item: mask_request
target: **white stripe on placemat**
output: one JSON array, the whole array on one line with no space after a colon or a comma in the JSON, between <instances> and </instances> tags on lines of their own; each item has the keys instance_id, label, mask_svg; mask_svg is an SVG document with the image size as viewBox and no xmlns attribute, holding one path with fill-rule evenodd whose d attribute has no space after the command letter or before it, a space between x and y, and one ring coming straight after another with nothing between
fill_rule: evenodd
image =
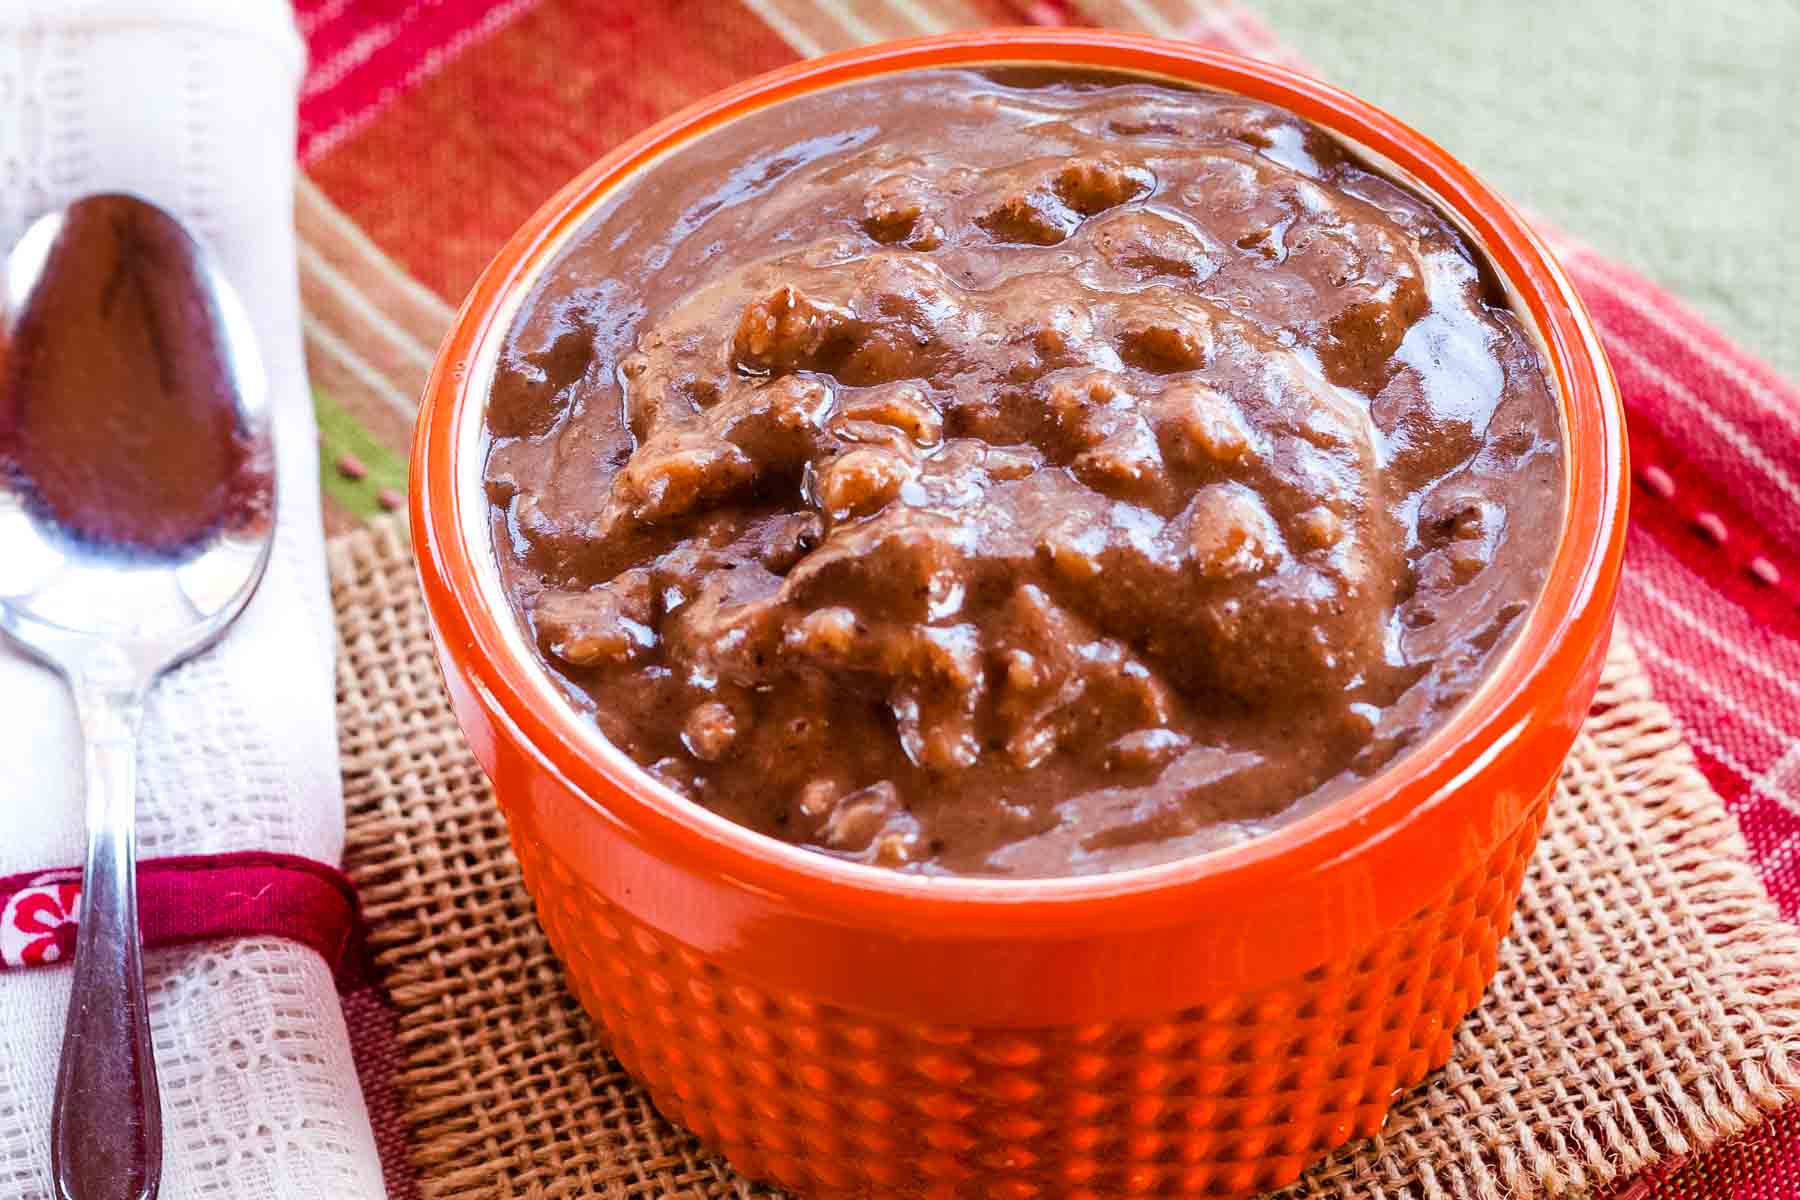
<instances>
[{"instance_id":1,"label":"white stripe on placemat","mask_svg":"<svg viewBox=\"0 0 1800 1200\"><path fill-rule=\"evenodd\" d=\"M1754 789L1760 774L1725 747L1688 723L1682 723L1681 735L1683 739L1746 781L1747 785ZM1632 628L1632 644L1644 659L1655 663L1659 669L1680 676L1680 685L1685 687L1694 674L1680 660L1670 655L1657 644L1643 636L1640 630Z\"/></svg>"},{"instance_id":2,"label":"white stripe on placemat","mask_svg":"<svg viewBox=\"0 0 1800 1200\"><path fill-rule=\"evenodd\" d=\"M890 38L937 33L984 24L979 14L961 0L882 0L875 4L843 0L742 0L745 5L799 55L809 57Z\"/></svg>"},{"instance_id":3,"label":"white stripe on placemat","mask_svg":"<svg viewBox=\"0 0 1800 1200\"><path fill-rule=\"evenodd\" d=\"M365 62L395 39L411 21L402 15L381 25L364 30L329 59L314 66L308 73L300 93L302 100L308 99L337 85L356 67Z\"/></svg>"},{"instance_id":4,"label":"white stripe on placemat","mask_svg":"<svg viewBox=\"0 0 1800 1200\"><path fill-rule=\"evenodd\" d=\"M1719 437L1725 441L1795 504L1800 505L1800 484L1767 455L1741 430L1694 394L1686 385L1657 366L1626 338L1602 335L1608 353L1624 359L1655 383L1670 397L1679 401Z\"/></svg>"},{"instance_id":5,"label":"white stripe on placemat","mask_svg":"<svg viewBox=\"0 0 1800 1200\"><path fill-rule=\"evenodd\" d=\"M934 19L914 0L888 0L888 6L921 34L938 33L952 28L958 22Z\"/></svg>"},{"instance_id":6,"label":"white stripe on placemat","mask_svg":"<svg viewBox=\"0 0 1800 1200\"><path fill-rule=\"evenodd\" d=\"M1634 592L1677 624L1692 632L1738 663L1750 674L1766 680L1779 690L1800 700L1800 683L1746 651L1742 643L1722 634L1706 619L1692 610L1651 581L1646 572L1634 571L1624 574L1624 585L1628 591ZM1635 626L1640 629L1644 622L1638 621Z\"/></svg>"},{"instance_id":7,"label":"white stripe on placemat","mask_svg":"<svg viewBox=\"0 0 1800 1200\"><path fill-rule=\"evenodd\" d=\"M1563 250L1563 260L1580 282L1590 282L1610 297L1616 299L1704 362L1722 373L1759 407L1800 433L1800 414L1795 413L1786 402L1748 372L1744 366L1716 345L1699 336L1669 313L1664 306L1646 298L1627 280L1616 277L1618 266L1586 246L1570 245ZM1697 323L1703 320L1698 315L1682 312L1684 319ZM1679 303L1671 298L1663 303L1671 305Z\"/></svg>"},{"instance_id":8,"label":"white stripe on placemat","mask_svg":"<svg viewBox=\"0 0 1800 1200\"><path fill-rule=\"evenodd\" d=\"M1777 760L1795 745L1794 739L1752 709L1744 706L1699 672L1689 663L1666 648L1653 636L1640 627L1634 625L1632 632L1634 646L1640 654L1679 678L1684 685L1721 708L1741 718L1744 725L1771 741L1773 753L1769 761ZM1739 761L1730 764L1753 783L1762 774Z\"/></svg>"},{"instance_id":9,"label":"white stripe on placemat","mask_svg":"<svg viewBox=\"0 0 1800 1200\"><path fill-rule=\"evenodd\" d=\"M298 264L302 275L315 281L332 296L354 312L362 322L365 329L376 334L400 352L405 359L428 372L435 360L435 350L412 336L408 331L392 319L344 276L310 243L302 240L298 242Z\"/></svg>"},{"instance_id":10,"label":"white stripe on placemat","mask_svg":"<svg viewBox=\"0 0 1800 1200\"><path fill-rule=\"evenodd\" d=\"M409 421L416 419L418 412L417 397L409 395L398 388L382 373L365 360L348 344L317 319L308 315L303 317L303 327L307 343L334 359L391 408Z\"/></svg>"},{"instance_id":11,"label":"white stripe on placemat","mask_svg":"<svg viewBox=\"0 0 1800 1200\"><path fill-rule=\"evenodd\" d=\"M828 47L806 32L790 14L774 0L742 0L745 6L749 9L784 40L797 53L804 57L814 57L836 47Z\"/></svg>"},{"instance_id":12,"label":"white stripe on placemat","mask_svg":"<svg viewBox=\"0 0 1800 1200\"><path fill-rule=\"evenodd\" d=\"M1800 740L1791 745L1763 774L1751 780L1752 787L1760 793L1773 799L1779 806L1796 815L1800 815ZM1791 839L1793 845L1800 846L1800 836Z\"/></svg>"},{"instance_id":13,"label":"white stripe on placemat","mask_svg":"<svg viewBox=\"0 0 1800 1200\"><path fill-rule=\"evenodd\" d=\"M339 263L351 263L372 275L374 281L351 285L380 292L379 303L385 308L403 307L405 311L389 316L407 328L410 336L429 347L435 346L453 321L455 310L390 257L309 178L301 174L295 187L295 217L301 241L312 244L326 259Z\"/></svg>"},{"instance_id":14,"label":"white stripe on placemat","mask_svg":"<svg viewBox=\"0 0 1800 1200\"><path fill-rule=\"evenodd\" d=\"M1173 23L1169 22L1148 0L1119 0L1118 6L1120 11L1131 18L1134 23L1144 31L1159 36L1172 38L1179 36L1179 32Z\"/></svg>"},{"instance_id":15,"label":"white stripe on placemat","mask_svg":"<svg viewBox=\"0 0 1800 1200\"><path fill-rule=\"evenodd\" d=\"M855 6L843 0L815 0L816 6L821 12L829 14L844 31L854 44L864 44L882 40L882 33L862 20L854 10Z\"/></svg>"},{"instance_id":16,"label":"white stripe on placemat","mask_svg":"<svg viewBox=\"0 0 1800 1200\"><path fill-rule=\"evenodd\" d=\"M425 55L408 68L399 82L385 89L383 98L347 113L335 123L317 131L305 139L302 167L316 161L369 124L395 98L403 94L425 78L439 71L473 43L495 33L534 5L539 0L500 0L483 12L475 22L462 28L445 42ZM314 102L323 103L320 97L329 93L329 87L321 87L311 92Z\"/></svg>"},{"instance_id":17,"label":"white stripe on placemat","mask_svg":"<svg viewBox=\"0 0 1800 1200\"><path fill-rule=\"evenodd\" d=\"M351 4L353 0L328 0L325 4L314 10L297 16L297 25L301 34L308 39L316 32L326 27L339 18Z\"/></svg>"}]
</instances>

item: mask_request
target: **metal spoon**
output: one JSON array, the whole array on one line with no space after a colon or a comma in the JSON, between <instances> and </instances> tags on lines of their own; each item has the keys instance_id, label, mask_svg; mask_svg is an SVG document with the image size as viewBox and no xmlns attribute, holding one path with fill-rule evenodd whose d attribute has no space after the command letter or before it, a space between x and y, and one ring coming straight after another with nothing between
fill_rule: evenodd
<instances>
[{"instance_id":1,"label":"metal spoon","mask_svg":"<svg viewBox=\"0 0 1800 1200\"><path fill-rule=\"evenodd\" d=\"M88 847L73 983L52 1119L52 1171L62 1200L149 1200L161 1177L161 1120L142 971L135 882L136 733L148 691L161 673L212 644L245 606L265 571L273 535L274 483L266 410L266 381L246 312L203 249L173 217L135 196L87 197L32 224L7 258L0 286L0 631L67 680L84 734Z\"/></svg>"}]
</instances>

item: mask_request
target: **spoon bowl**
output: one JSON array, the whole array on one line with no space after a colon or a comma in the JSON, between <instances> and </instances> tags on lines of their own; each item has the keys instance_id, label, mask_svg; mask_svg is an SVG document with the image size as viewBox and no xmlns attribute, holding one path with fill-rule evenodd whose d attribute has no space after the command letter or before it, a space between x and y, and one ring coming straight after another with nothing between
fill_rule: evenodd
<instances>
[{"instance_id":1,"label":"spoon bowl","mask_svg":"<svg viewBox=\"0 0 1800 1200\"><path fill-rule=\"evenodd\" d=\"M275 496L265 377L247 313L200 243L171 215L135 196L87 196L33 224L7 257L0 280L0 634L63 676L71 689L84 737L88 846L71 997L52 1119L52 1174L61 1200L151 1200L162 1172L160 1110L143 982L135 893L136 734L146 696L158 675L214 643L248 603L264 573L272 547Z\"/></svg>"},{"instance_id":2,"label":"spoon bowl","mask_svg":"<svg viewBox=\"0 0 1800 1200\"><path fill-rule=\"evenodd\" d=\"M248 317L235 292L193 237L167 213L133 196L91 196L34 222L7 257L0 285L0 559L0 626L23 648L56 667L73 642L92 637L125 644L154 668L164 668L210 645L248 601L262 575L271 544L274 492L268 435L266 379ZM119 446L105 420L107 409L132 408L152 420L193 415L194 402L145 404L145 392L196 384L213 416L228 421L233 452L199 465L230 477L208 481L209 489L167 475L192 463L153 461L158 446L137 438ZM60 406L111 385L120 396L77 414L33 411ZM53 455L59 456L60 493L47 497L34 467ZM108 493L89 497L60 494L101 475L110 476ZM143 516L172 498L184 511L158 525ZM94 364L97 338L108 339L108 363ZM164 434L171 443L188 435L178 424ZM163 362L142 362L142 348Z\"/></svg>"}]
</instances>

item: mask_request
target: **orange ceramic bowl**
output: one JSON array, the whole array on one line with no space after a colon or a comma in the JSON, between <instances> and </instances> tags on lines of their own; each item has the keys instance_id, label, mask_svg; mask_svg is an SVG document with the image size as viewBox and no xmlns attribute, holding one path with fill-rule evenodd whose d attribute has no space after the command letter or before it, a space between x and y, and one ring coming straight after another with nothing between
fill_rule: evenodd
<instances>
[{"instance_id":1,"label":"orange ceramic bowl","mask_svg":"<svg viewBox=\"0 0 1800 1200\"><path fill-rule=\"evenodd\" d=\"M1431 141L1355 97L1285 69L1177 43L1084 30L979 32L876 46L796 64L717 94L622 145L562 190L505 245L464 304L429 382L413 448L411 514L423 584L453 705L497 793L544 927L605 1041L664 1111L721 1150L740 1171L810 1197L919 1196L1026 1197L1235 1196L1285 1185L1332 1147L1377 1130L1395 1096L1449 1058L1454 1029L1486 988L1559 769L1590 703L1609 637L1624 531L1626 465L1621 410L1603 353L1568 279L1516 212ZM1254 841L1181 862L1107 875L1025 881L913 876L852 864L761 837L673 794L632 763L562 697L516 623L499 583L481 481L484 405L499 345L535 279L612 188L670 148L780 99L885 71L1001 60L1122 68L1266 100L1298 112L1437 199L1495 263L1555 370L1564 414L1568 503L1549 583L1515 643L1472 698L1436 732L1345 799Z\"/></svg>"}]
</instances>

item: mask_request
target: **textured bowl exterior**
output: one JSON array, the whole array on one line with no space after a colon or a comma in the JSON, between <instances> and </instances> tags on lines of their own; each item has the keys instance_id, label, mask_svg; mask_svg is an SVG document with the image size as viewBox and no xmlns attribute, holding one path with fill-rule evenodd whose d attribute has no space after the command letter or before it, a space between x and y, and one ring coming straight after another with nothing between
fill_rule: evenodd
<instances>
[{"instance_id":1,"label":"textured bowl exterior","mask_svg":"<svg viewBox=\"0 0 1800 1200\"><path fill-rule=\"evenodd\" d=\"M607 1043L663 1110L721 1149L740 1171L818 1200L882 1196L1059 1197L1242 1196L1283 1185L1335 1145L1378 1130L1394 1097L1448 1059L1454 1028L1487 987L1558 772L1590 703L1606 650L1623 547L1626 468L1622 416L1606 360L1565 274L1509 207L1430 141L1355 98L1283 69L1175 43L1088 30L985 31L878 46L796 65L724 91L623 145L555 196L503 249L463 306L429 383L413 448L411 513L421 578L453 707L498 796L543 925ZM1241 846L1158 868L1054 881L930 879L851 864L761 838L669 793L617 751L566 701L521 638L497 582L478 472L486 361L545 265L617 182L721 121L792 95L883 70L996 60L1069 62L1153 72L1282 104L1344 136L1433 192L1493 259L1539 333L1560 386L1567 442L1569 504L1545 593L1502 663L1443 727L1338 803Z\"/></svg>"},{"instance_id":2,"label":"textured bowl exterior","mask_svg":"<svg viewBox=\"0 0 1800 1200\"><path fill-rule=\"evenodd\" d=\"M739 1171L821 1200L883 1196L1018 1197L1246 1196L1285 1186L1331 1148L1379 1131L1394 1097L1448 1060L1455 1026L1475 1005L1490 979L1543 818L1540 802L1521 827L1441 897L1361 950L1264 987L1149 1017L1058 1026L990 1030L846 1009L813 995L750 979L663 931L646 926L583 880L550 842L514 839L541 921L579 997L625 1068L648 1088L658 1108L722 1151Z\"/></svg>"}]
</instances>

